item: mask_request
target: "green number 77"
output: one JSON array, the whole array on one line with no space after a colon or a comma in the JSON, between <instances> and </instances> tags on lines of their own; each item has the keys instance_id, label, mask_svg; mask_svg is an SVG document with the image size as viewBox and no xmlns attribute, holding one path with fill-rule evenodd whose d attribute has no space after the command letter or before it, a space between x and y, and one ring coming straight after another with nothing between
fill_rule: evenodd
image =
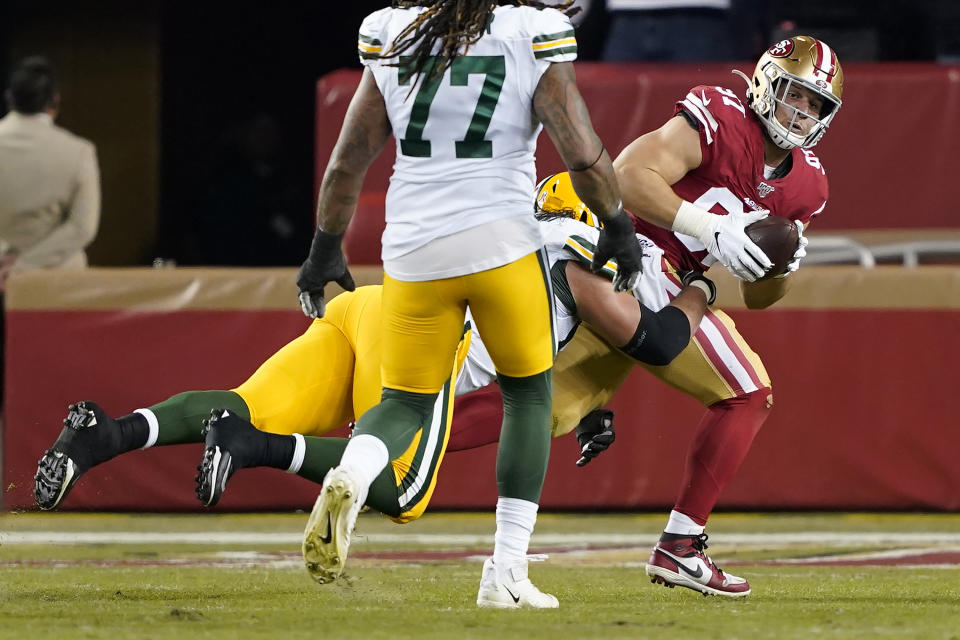
<instances>
[{"instance_id":1,"label":"green number 77","mask_svg":"<svg viewBox=\"0 0 960 640\"><path fill-rule=\"evenodd\" d=\"M490 123L502 89L505 76L505 56L462 56L454 59L450 67L450 86L467 86L469 75L482 73L485 77L473 115L463 139L455 141L456 158L492 158L492 142L484 138ZM421 75L421 85L415 97L405 135L400 141L401 154L413 157L431 157L431 141L423 139L423 132L438 88L445 75L437 77L433 72L440 59L436 57L429 57ZM411 66L413 56L401 56L398 79L400 86L409 85L413 77Z\"/></svg>"}]
</instances>

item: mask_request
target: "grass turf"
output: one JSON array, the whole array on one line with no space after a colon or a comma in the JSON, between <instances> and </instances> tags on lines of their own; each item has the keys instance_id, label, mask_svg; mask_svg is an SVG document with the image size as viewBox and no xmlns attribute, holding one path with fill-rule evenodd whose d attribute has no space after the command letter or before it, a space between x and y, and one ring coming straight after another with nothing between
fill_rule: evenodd
<instances>
[{"instance_id":1,"label":"grass turf","mask_svg":"<svg viewBox=\"0 0 960 640\"><path fill-rule=\"evenodd\" d=\"M663 516L542 516L536 535L571 534L571 551L554 553L549 562L531 565L531 574L538 586L559 596L561 608L554 611L486 611L474 606L481 563L468 553L489 553L489 544L436 544L445 535L492 534L492 515L438 514L402 528L370 515L362 516L359 530L370 539L360 538L351 553L345 581L322 587L311 582L301 567L295 544L239 544L222 547L202 544L3 544L18 532L55 531L69 542L71 532L250 532L299 534L305 515L132 516L83 514L19 514L0 517L0 638L68 637L75 638L373 638L393 636L424 638L485 638L509 636L534 639L663 637L696 638L960 638L960 568L953 566L826 566L750 564L821 554L891 548L883 546L778 545L778 531L960 532L960 517L953 515L792 514L779 516L716 515L710 526L718 564L750 579L754 594L742 600L705 598L694 592L651 585L641 569L650 546L583 550L583 542L602 547L605 534L641 532L654 541ZM440 547L463 550L449 559L376 557L378 553L402 549L428 552ZM724 548L724 536L765 531L770 532L770 543L751 548ZM433 534L430 544L378 540L377 533Z\"/></svg>"}]
</instances>

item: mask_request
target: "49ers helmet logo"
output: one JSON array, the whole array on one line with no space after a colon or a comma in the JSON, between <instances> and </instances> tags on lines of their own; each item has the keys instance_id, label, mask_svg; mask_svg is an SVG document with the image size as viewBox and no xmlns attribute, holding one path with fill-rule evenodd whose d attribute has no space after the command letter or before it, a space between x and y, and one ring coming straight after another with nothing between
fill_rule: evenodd
<instances>
[{"instance_id":1,"label":"49ers helmet logo","mask_svg":"<svg viewBox=\"0 0 960 640\"><path fill-rule=\"evenodd\" d=\"M775 44L768 49L768 53L772 56L781 58L789 56L793 52L795 45L792 39L785 39Z\"/></svg>"}]
</instances>

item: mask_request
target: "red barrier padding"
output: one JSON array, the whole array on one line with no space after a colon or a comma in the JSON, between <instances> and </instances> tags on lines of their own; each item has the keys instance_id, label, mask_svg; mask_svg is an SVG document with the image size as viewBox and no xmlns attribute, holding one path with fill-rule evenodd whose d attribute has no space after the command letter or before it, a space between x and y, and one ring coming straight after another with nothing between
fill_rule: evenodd
<instances>
[{"instance_id":1,"label":"red barrier padding","mask_svg":"<svg viewBox=\"0 0 960 640\"><path fill-rule=\"evenodd\" d=\"M719 509L925 509L954 511L960 508L960 465L955 464L956 421L953 406L954 384L946 372L960 352L960 342L944 338L958 333L957 313L946 311L766 311L760 312L738 311L730 314L764 361L773 380L775 405L740 471L720 497ZM546 508L579 509L600 508L669 509L678 492L686 450L704 409L696 402L639 370L633 373L610 406L615 412L616 442L608 451L582 469L574 466L579 450L572 436L554 441L542 502ZM494 480L495 446L448 455L433 502L434 507L489 507L497 499Z\"/></svg>"},{"instance_id":2,"label":"red barrier padding","mask_svg":"<svg viewBox=\"0 0 960 640\"><path fill-rule=\"evenodd\" d=\"M343 246L345 254L350 264L373 265L381 264L381 244L380 239L385 229L384 205L385 193L377 192L365 192L360 194L355 214L344 236Z\"/></svg>"},{"instance_id":3,"label":"red barrier padding","mask_svg":"<svg viewBox=\"0 0 960 640\"><path fill-rule=\"evenodd\" d=\"M960 358L957 310L857 310L841 311L774 310L730 313L763 359L774 381L775 408L741 471L720 498L719 508L776 509L960 509L960 467L955 461L956 423L952 367ZM264 358L303 329L306 322L298 311L14 311L8 313L7 403L4 430L4 506L8 509L33 509L32 488L37 459L58 435L67 404L82 399L96 400L111 414L126 413L187 389L232 387L242 381ZM613 400L618 437L613 447L584 469L574 467L578 448L572 436L555 441L542 503L543 508L667 509L673 504L687 446L703 408L638 370ZM199 443L130 453L91 471L81 480L65 504L64 509L200 510L193 493L193 475L203 449ZM446 456L433 508L492 508L497 497L494 476L495 446ZM311 483L275 470L242 471L233 481L218 510L310 508L318 488Z\"/></svg>"},{"instance_id":4,"label":"red barrier padding","mask_svg":"<svg viewBox=\"0 0 960 640\"><path fill-rule=\"evenodd\" d=\"M114 311L8 311L6 398L4 429L4 505L7 509L32 508L33 475L38 459L60 432L68 403L93 399L111 415L121 415L148 406L184 390L229 388L242 383L268 355L304 330L308 321L298 311L184 311L163 313ZM66 506L71 509L176 510L196 508L192 479L203 448L183 445L128 454L92 470L73 490ZM259 490L255 478L238 477L238 488L248 485L250 490L237 491L236 508L270 508L279 494L275 484ZM287 480L281 472L272 480Z\"/></svg>"}]
</instances>

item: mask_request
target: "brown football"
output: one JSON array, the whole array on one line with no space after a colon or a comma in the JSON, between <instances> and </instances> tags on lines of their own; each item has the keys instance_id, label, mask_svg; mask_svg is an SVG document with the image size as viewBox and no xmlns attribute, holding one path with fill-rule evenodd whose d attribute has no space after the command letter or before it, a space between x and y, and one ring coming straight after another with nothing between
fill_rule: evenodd
<instances>
[{"instance_id":1,"label":"brown football","mask_svg":"<svg viewBox=\"0 0 960 640\"><path fill-rule=\"evenodd\" d=\"M799 234L796 225L791 221L785 218L770 215L747 226L745 231L752 241L759 246L773 263L772 267L761 280L765 280L784 273L798 246L799 240Z\"/></svg>"}]
</instances>

